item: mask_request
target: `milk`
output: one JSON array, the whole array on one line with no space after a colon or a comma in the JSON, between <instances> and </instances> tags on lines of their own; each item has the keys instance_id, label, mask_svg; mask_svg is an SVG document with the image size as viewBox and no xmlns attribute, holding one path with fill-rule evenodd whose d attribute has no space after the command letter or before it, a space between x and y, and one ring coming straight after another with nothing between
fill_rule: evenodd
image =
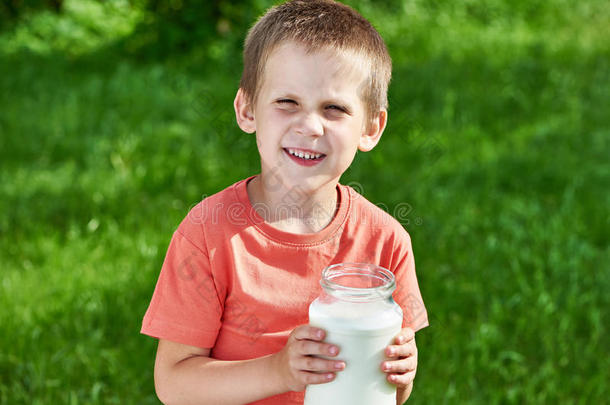
<instances>
[{"instance_id":1,"label":"milk","mask_svg":"<svg viewBox=\"0 0 610 405\"><path fill-rule=\"evenodd\" d=\"M324 341L340 346L340 353L335 357L326 358L345 361L346 365L345 369L336 373L336 378L332 382L321 384L311 384L307 386L304 405L395 405L396 387L385 380L388 375L381 370L381 362L386 359L384 351L401 329L402 319L402 312L399 306L392 300L391 296L367 302L350 302L328 296L323 296L313 301L309 308L309 317L310 325L325 329L327 333Z\"/></svg>"}]
</instances>

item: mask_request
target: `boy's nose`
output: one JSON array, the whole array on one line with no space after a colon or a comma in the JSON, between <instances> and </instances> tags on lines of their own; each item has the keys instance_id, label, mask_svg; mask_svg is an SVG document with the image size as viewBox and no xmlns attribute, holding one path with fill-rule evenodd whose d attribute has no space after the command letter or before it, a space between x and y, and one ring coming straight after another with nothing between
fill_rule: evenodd
<instances>
[{"instance_id":1,"label":"boy's nose","mask_svg":"<svg viewBox=\"0 0 610 405\"><path fill-rule=\"evenodd\" d=\"M300 135L311 136L322 136L324 133L324 127L322 123L321 117L317 114L312 112L312 113L303 114L299 119L296 125L296 133Z\"/></svg>"}]
</instances>

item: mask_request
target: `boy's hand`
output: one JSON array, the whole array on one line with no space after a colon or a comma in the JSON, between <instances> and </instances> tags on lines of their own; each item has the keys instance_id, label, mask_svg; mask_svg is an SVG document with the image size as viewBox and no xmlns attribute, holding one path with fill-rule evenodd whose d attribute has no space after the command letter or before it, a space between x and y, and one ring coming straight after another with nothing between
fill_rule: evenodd
<instances>
[{"instance_id":1,"label":"boy's hand","mask_svg":"<svg viewBox=\"0 0 610 405\"><path fill-rule=\"evenodd\" d=\"M334 358L339 352L339 348L335 345L324 343L325 330L307 325L300 325L293 330L284 348L275 355L275 365L278 369L279 375L282 376L284 385L287 391L303 391L308 384L318 384L330 382L335 378L335 372L345 369L345 363L338 360L330 360L314 357L320 355Z\"/></svg>"},{"instance_id":2,"label":"boy's hand","mask_svg":"<svg viewBox=\"0 0 610 405\"><path fill-rule=\"evenodd\" d=\"M417 365L417 349L415 341L414 331L410 328L403 328L399 334L395 338L395 345L387 345L385 353L390 359L381 363L381 369L388 374L386 379L391 383L396 385L398 389L406 389L412 384L415 377Z\"/></svg>"}]
</instances>

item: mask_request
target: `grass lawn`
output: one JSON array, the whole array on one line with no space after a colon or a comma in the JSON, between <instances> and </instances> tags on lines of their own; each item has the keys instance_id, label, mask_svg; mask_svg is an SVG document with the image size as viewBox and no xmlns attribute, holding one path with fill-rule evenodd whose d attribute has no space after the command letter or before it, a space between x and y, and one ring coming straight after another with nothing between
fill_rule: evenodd
<instances>
[{"instance_id":1,"label":"grass lawn","mask_svg":"<svg viewBox=\"0 0 610 405\"><path fill-rule=\"evenodd\" d=\"M412 236L420 286L430 317L430 327L418 332L419 364L412 404L518 404L525 403L600 404L610 396L610 264L610 30L610 4L599 1L407 1L396 10L363 0L351 2L378 27L388 44L394 63L388 127L377 149L358 156L342 180L399 218ZM121 1L102 7L91 1L67 1L64 16L40 13L0 36L0 404L157 404L152 381L155 341L139 334L141 319L148 304L172 233L191 205L260 169L254 138L239 131L231 109L240 73L239 53L219 39L203 54L195 52L161 61L142 61L119 53L112 44L128 36L141 15Z\"/></svg>"}]
</instances>

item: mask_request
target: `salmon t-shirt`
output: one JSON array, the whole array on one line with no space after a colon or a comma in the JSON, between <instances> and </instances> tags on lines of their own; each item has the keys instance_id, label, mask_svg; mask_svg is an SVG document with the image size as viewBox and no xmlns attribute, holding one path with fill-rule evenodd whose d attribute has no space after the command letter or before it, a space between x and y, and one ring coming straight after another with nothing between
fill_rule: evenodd
<instances>
[{"instance_id":1,"label":"salmon t-shirt","mask_svg":"<svg viewBox=\"0 0 610 405\"><path fill-rule=\"evenodd\" d=\"M427 313L418 287L410 238L400 223L348 186L337 184L338 208L330 224L318 233L295 234L282 231L265 222L249 201L246 186L254 176L238 182L218 193L206 198L193 208L179 226L172 237L151 302L143 320L141 332L151 336L198 347L211 349L210 356L220 360L240 360L260 357L280 351L284 346L292 330L299 325L308 324L308 306L321 292L320 280L322 270L329 265L345 262L371 263L387 268L395 274L397 288L392 296L404 312L403 325L418 330L428 325ZM305 392L287 392L251 403L259 405L302 405Z\"/></svg>"}]
</instances>

